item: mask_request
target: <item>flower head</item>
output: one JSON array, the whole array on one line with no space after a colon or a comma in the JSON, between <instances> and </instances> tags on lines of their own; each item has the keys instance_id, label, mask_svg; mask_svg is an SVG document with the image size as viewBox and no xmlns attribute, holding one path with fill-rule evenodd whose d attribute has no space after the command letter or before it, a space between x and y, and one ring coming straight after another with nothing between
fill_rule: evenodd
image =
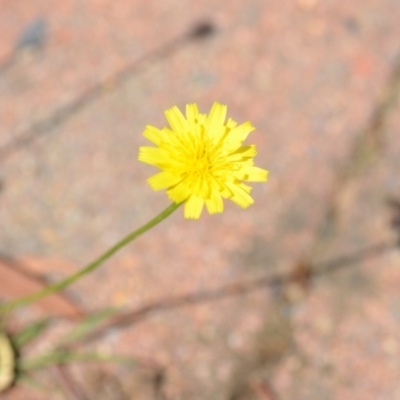
<instances>
[{"instance_id":1,"label":"flower head","mask_svg":"<svg viewBox=\"0 0 400 400\"><path fill-rule=\"evenodd\" d=\"M250 194L251 188L242 181L259 182L267 181L268 171L254 166L253 159L257 152L254 145L242 146L243 142L254 128L249 121L239 125L231 119L226 120L227 106L215 102L208 115L200 113L196 104L187 104L186 109L186 118L176 106L164 112L171 128L158 129L148 125L142 135L159 147L140 147L139 160L157 167L163 170L147 180L154 190L166 189L170 199L177 203L185 202L184 214L186 218L198 219L205 204L210 214L223 212L223 198L229 198L244 209L254 202Z\"/></svg>"}]
</instances>

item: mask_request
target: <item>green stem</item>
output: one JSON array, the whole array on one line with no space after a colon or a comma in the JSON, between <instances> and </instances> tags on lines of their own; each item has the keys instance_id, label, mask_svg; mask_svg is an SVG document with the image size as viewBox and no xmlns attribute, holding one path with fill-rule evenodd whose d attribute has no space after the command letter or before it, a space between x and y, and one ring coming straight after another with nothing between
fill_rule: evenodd
<instances>
[{"instance_id":1,"label":"green stem","mask_svg":"<svg viewBox=\"0 0 400 400\"><path fill-rule=\"evenodd\" d=\"M25 372L33 370L45 368L52 365L61 364L65 364L79 362L102 361L129 364L136 364L136 360L128 357L111 355L103 355L95 352L77 353L68 352L61 349L59 350L55 350L48 353L43 356L32 359L21 360L18 366L21 371Z\"/></svg>"},{"instance_id":2,"label":"green stem","mask_svg":"<svg viewBox=\"0 0 400 400\"><path fill-rule=\"evenodd\" d=\"M93 271L97 268L123 247L165 219L177 209L182 203L172 203L172 204L150 221L141 227L129 234L92 262L87 265L75 273L60 281L49 285L41 290L16 300L2 304L0 304L0 312L5 311L9 311L14 308L26 305L34 302L46 296L64 289L72 284L87 274Z\"/></svg>"}]
</instances>

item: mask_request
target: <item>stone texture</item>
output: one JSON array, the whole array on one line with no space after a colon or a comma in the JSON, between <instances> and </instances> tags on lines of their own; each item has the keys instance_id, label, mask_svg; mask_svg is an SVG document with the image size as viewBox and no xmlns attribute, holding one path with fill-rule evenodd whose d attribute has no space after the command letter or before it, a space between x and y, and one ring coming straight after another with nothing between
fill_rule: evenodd
<instances>
[{"instance_id":1,"label":"stone texture","mask_svg":"<svg viewBox=\"0 0 400 400\"><path fill-rule=\"evenodd\" d=\"M196 101L205 112L215 100L228 104L230 116L239 121L251 120L258 130L249 137L259 147L258 164L270 170L270 182L254 187L255 205L244 211L229 203L223 215L202 217L199 221L185 221L180 211L121 252L99 270L67 291L87 311L118 305L133 310L158 299L208 289L269 274L291 272L302 259L317 265L392 239L386 197L399 198L399 112L382 113L387 121L376 134L384 143L365 144L366 153L358 149L370 133L372 120L387 92L396 89L391 78L398 53L400 6L397 0L340 2L316 0L266 2L261 0L185 2L181 0L120 2L102 1L49 3L45 1L0 0L0 56L4 61L0 74L0 144L1 164L0 221L0 251L13 258L32 257L42 260L40 273L56 280L68 272L49 262L58 257L78 268L168 205L165 194L152 192L145 181L155 170L137 162L138 147L146 142L141 133L146 124L164 126L163 109ZM398 398L398 356L398 250L392 249L321 276L307 288L295 283L280 290L259 289L245 295L153 312L126 330L115 330L90 346L153 361L164 366L165 380L160 390L170 399L327 399ZM115 367L106 373L119 381L126 398L158 398L152 380L126 367ZM46 39L42 48L25 48L12 52L30 23L41 16L46 22ZM202 40L182 40L198 21L208 21L216 27L214 34ZM93 376L101 367L72 368L88 392L94 392ZM53 399L58 394L44 394L17 387L3 398ZM75 108L67 105L89 92L93 95ZM51 116L64 106L64 113L58 119ZM120 82L118 72L131 71ZM334 209L333 222L326 216ZM130 384L133 374L138 384Z\"/></svg>"}]
</instances>

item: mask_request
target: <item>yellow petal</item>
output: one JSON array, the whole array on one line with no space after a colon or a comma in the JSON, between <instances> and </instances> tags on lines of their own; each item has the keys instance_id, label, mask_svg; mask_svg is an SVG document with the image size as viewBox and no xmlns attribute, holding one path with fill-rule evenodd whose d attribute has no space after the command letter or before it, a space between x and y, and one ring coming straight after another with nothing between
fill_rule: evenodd
<instances>
[{"instance_id":1,"label":"yellow petal","mask_svg":"<svg viewBox=\"0 0 400 400\"><path fill-rule=\"evenodd\" d=\"M183 181L178 184L172 187L167 190L167 193L170 199L177 203L179 203L187 199L191 196L192 192L188 186L185 182L186 181Z\"/></svg>"},{"instance_id":2,"label":"yellow petal","mask_svg":"<svg viewBox=\"0 0 400 400\"><path fill-rule=\"evenodd\" d=\"M171 187L179 183L182 179L182 177L174 175L168 171L163 171L154 175L148 179L148 182L153 189L154 190L159 190Z\"/></svg>"},{"instance_id":3,"label":"yellow petal","mask_svg":"<svg viewBox=\"0 0 400 400\"><path fill-rule=\"evenodd\" d=\"M206 125L208 130L209 136L212 136L213 132L214 131L215 131L223 125L224 125L225 119L226 118L227 106L221 104L217 102L215 102L212 107L206 121Z\"/></svg>"},{"instance_id":4,"label":"yellow petal","mask_svg":"<svg viewBox=\"0 0 400 400\"><path fill-rule=\"evenodd\" d=\"M142 146L139 150L139 155L138 159L143 162L157 166L158 166L164 162L169 162L170 158L168 154L164 149L152 147Z\"/></svg>"},{"instance_id":5,"label":"yellow petal","mask_svg":"<svg viewBox=\"0 0 400 400\"><path fill-rule=\"evenodd\" d=\"M210 188L210 184L208 180L204 178L198 178L195 183L193 189L193 193L196 195L204 199L209 198L211 189Z\"/></svg>"},{"instance_id":6,"label":"yellow petal","mask_svg":"<svg viewBox=\"0 0 400 400\"><path fill-rule=\"evenodd\" d=\"M243 142L251 132L255 130L255 129L250 122L245 122L232 130L229 135L229 141L236 142Z\"/></svg>"},{"instance_id":7,"label":"yellow petal","mask_svg":"<svg viewBox=\"0 0 400 400\"><path fill-rule=\"evenodd\" d=\"M200 217L204 204L204 199L201 198L194 195L193 195L185 202L184 213L185 218L190 219L197 219Z\"/></svg>"},{"instance_id":8,"label":"yellow petal","mask_svg":"<svg viewBox=\"0 0 400 400\"><path fill-rule=\"evenodd\" d=\"M234 175L238 178L237 179L246 181L251 182L265 182L269 179L268 178L269 171L266 170L258 167L252 166L246 166L242 168L241 168L239 172Z\"/></svg>"},{"instance_id":9,"label":"yellow petal","mask_svg":"<svg viewBox=\"0 0 400 400\"><path fill-rule=\"evenodd\" d=\"M178 132L184 131L183 132L187 131L187 122L185 118L181 112L178 108L178 107L175 106L165 111L165 115L173 131Z\"/></svg>"},{"instance_id":10,"label":"yellow petal","mask_svg":"<svg viewBox=\"0 0 400 400\"><path fill-rule=\"evenodd\" d=\"M252 187L241 182L238 182L237 180L236 185L241 188L245 191L245 192L249 194L252 191Z\"/></svg>"},{"instance_id":11,"label":"yellow petal","mask_svg":"<svg viewBox=\"0 0 400 400\"><path fill-rule=\"evenodd\" d=\"M246 208L250 205L254 203L254 201L250 195L249 195L245 189L235 184L227 183L226 186L232 191L233 195L230 199L241 207Z\"/></svg>"},{"instance_id":12,"label":"yellow petal","mask_svg":"<svg viewBox=\"0 0 400 400\"><path fill-rule=\"evenodd\" d=\"M191 120L198 124L199 120L199 112L197 104L187 104L186 107L186 115L187 121L191 121Z\"/></svg>"},{"instance_id":13,"label":"yellow petal","mask_svg":"<svg viewBox=\"0 0 400 400\"><path fill-rule=\"evenodd\" d=\"M226 126L229 130L230 131L233 129L237 126L237 122L230 118L229 118L226 123L225 126L226 124Z\"/></svg>"},{"instance_id":14,"label":"yellow petal","mask_svg":"<svg viewBox=\"0 0 400 400\"><path fill-rule=\"evenodd\" d=\"M164 140L165 141L166 140L166 136L164 132L152 126L148 125L148 127L147 125L143 134L146 138L155 144L158 145Z\"/></svg>"},{"instance_id":15,"label":"yellow petal","mask_svg":"<svg viewBox=\"0 0 400 400\"><path fill-rule=\"evenodd\" d=\"M216 129L214 135L214 143L217 144L223 145L230 133L237 125L237 124L234 120L230 119L228 119L228 121L220 128L222 129ZM236 147L232 149L233 150L227 148L227 152L231 152L235 150L239 147L240 147L241 143ZM225 143L225 148L228 143Z\"/></svg>"},{"instance_id":16,"label":"yellow petal","mask_svg":"<svg viewBox=\"0 0 400 400\"><path fill-rule=\"evenodd\" d=\"M257 153L256 147L254 145L250 145L248 146L244 146L240 148L233 153L226 157L226 160L230 162L240 161L244 160L248 158L253 158Z\"/></svg>"},{"instance_id":17,"label":"yellow petal","mask_svg":"<svg viewBox=\"0 0 400 400\"><path fill-rule=\"evenodd\" d=\"M220 193L219 192L215 190L211 192L210 198L205 200L205 202L207 209L210 214L214 214L223 212L223 201Z\"/></svg>"}]
</instances>

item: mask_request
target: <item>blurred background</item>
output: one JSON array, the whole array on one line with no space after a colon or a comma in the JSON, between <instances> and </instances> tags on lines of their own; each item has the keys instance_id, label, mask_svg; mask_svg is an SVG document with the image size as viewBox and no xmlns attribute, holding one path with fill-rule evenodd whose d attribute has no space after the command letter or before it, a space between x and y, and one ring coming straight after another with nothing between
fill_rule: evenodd
<instances>
[{"instance_id":1,"label":"blurred background","mask_svg":"<svg viewBox=\"0 0 400 400\"><path fill-rule=\"evenodd\" d=\"M0 298L4 301L29 293L49 281L59 280L89 262L116 241L160 212L169 202L164 192L153 192L145 181L156 170L137 161L138 147L147 143L141 134L147 124L165 127L164 109L194 102L206 113L215 100L228 105L228 115L239 122L251 121L257 129L246 142L258 145L257 165L271 171L268 184L254 184L255 204L245 211L226 201L224 213L194 221L184 220L181 210L119 253L109 262L61 295L48 298L36 305L16 312L10 321L15 326L49 314L61 317L38 349L45 348L80 315L110 307L120 307L130 315L122 324L116 324L83 346L103 352L128 355L137 359L137 367L95 364L74 365L68 372L82 391L88 399L251 400L400 399L400 257L398 248L400 219L400 115L397 100L400 89L400 2L396 0L256 0L242 1L66 0L53 3L45 0L0 0ZM18 386L2 396L6 399L66 399L54 383L54 391L46 392ZM52 373L44 371L42 378L52 384Z\"/></svg>"}]
</instances>

